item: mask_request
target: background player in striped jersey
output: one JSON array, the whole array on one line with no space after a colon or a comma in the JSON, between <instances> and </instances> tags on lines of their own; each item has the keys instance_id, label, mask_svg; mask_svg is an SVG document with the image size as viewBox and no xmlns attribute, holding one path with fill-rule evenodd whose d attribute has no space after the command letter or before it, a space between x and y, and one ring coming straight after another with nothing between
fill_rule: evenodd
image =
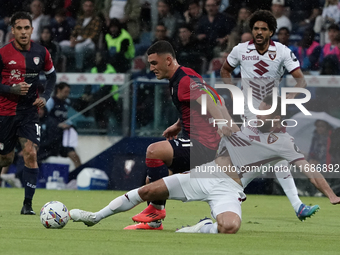
<instances>
[{"instance_id":1,"label":"background player in striped jersey","mask_svg":"<svg viewBox=\"0 0 340 255\"><path fill-rule=\"evenodd\" d=\"M241 225L241 204L245 199L242 182L239 178L240 171L227 171L223 172L213 171L206 173L195 168L186 174L177 174L169 176L150 184L131 191L111 201L108 206L95 213L74 209L70 211L71 218L76 222L83 222L90 227L107 217L128 210L146 200L167 199L186 201L207 201L210 207L212 216L217 220L214 224L211 219L204 219L194 226L182 228L176 232L203 233L236 233ZM274 166L277 161L284 158L301 170L318 189L334 204L340 204L340 197L336 196L324 178L320 173L312 171L309 164L295 146L294 139L282 128L280 120L273 123L265 119L281 119L279 106L272 114L256 117L265 123L260 129L246 128L242 131L235 125L231 128L222 126L222 131L225 136L221 139L220 148L227 147L227 154L222 149L217 159L201 166L201 169L212 167L235 166L238 170L247 165L256 165L260 162ZM271 95L265 98L258 108L261 110L269 110L273 104ZM230 124L231 118L226 110L224 116ZM269 142L271 136L276 136L275 142Z\"/></svg>"},{"instance_id":2,"label":"background player in striped jersey","mask_svg":"<svg viewBox=\"0 0 340 255\"><path fill-rule=\"evenodd\" d=\"M14 35L14 40L0 49L0 73L1 77L0 92L0 167L8 166L12 163L14 156L14 148L18 140L22 148L25 165L23 172L23 183L25 190L25 196L22 209L20 214L34 215L35 213L32 208L32 200L35 192L37 177L39 171L37 161L37 152L40 140L40 130L38 112L38 108L44 107L52 92L56 81L56 75L50 54L46 48L30 40L33 31L31 14L23 12L18 12L13 15L11 19L12 34ZM44 71L47 81L45 89L41 96L38 95L39 75L40 71Z\"/></svg>"},{"instance_id":3,"label":"background player in striped jersey","mask_svg":"<svg viewBox=\"0 0 340 255\"><path fill-rule=\"evenodd\" d=\"M236 45L227 58L221 69L221 77L225 83L231 84L231 73L239 64L241 68L241 83L245 101L248 102L248 90L252 88L252 100L254 108L257 110L262 100L266 95L271 94L274 86L278 87L281 79L286 69L295 79L297 83L295 87L306 87L304 77L300 69L299 62L289 48L279 42L275 42L270 39L275 33L277 25L275 17L268 11L256 11L250 18L249 25L252 31L253 40ZM277 168L282 170L275 173L278 180L286 195L290 201L295 211L298 218L302 221L301 212L311 214L317 210L319 206L308 206L302 203L298 195L297 189L291 174L289 170L287 161L282 161L277 164ZM250 112L248 105L245 102L245 112L244 116L245 121L256 120L256 116ZM256 176L248 179L244 178L243 180L244 188ZM287 98L294 98L297 94L291 93Z\"/></svg>"},{"instance_id":4,"label":"background player in striped jersey","mask_svg":"<svg viewBox=\"0 0 340 255\"><path fill-rule=\"evenodd\" d=\"M175 53L170 43L166 41L158 41L149 48L147 52L151 71L155 73L157 79L168 79L170 92L173 102L177 109L179 114L179 118L177 122L164 131L163 135L167 140L154 143L147 148L146 157L146 161L148 180L153 182L168 175L168 169L172 170L175 174L190 170L193 165L199 165L211 161L215 158L216 152L220 139L216 127L209 123L209 119L222 117L220 110L211 98L207 96L207 115L201 115L201 95L207 93L200 89L206 89L207 87L202 77L193 70L179 65L176 59ZM135 215L132 219L138 222L150 222L150 219L158 220L163 219L166 215L165 208L165 200L161 201L154 201L143 211L139 214ZM164 229L160 221L159 221L151 224L146 224L142 223L126 227L125 229ZM180 131L182 131L182 138L176 138Z\"/></svg>"}]
</instances>

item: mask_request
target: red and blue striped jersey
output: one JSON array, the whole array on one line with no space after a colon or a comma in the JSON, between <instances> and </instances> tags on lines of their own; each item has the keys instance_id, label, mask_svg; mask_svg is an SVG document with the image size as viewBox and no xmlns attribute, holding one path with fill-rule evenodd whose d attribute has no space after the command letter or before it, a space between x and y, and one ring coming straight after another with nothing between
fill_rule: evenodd
<instances>
[{"instance_id":1,"label":"red and blue striped jersey","mask_svg":"<svg viewBox=\"0 0 340 255\"><path fill-rule=\"evenodd\" d=\"M46 75L53 72L54 68L51 56L47 49L39 44L32 42L29 50L27 51L20 50L15 47L14 42L11 42L0 49L0 83L4 85L12 86L21 82L25 82L32 85L31 86L28 93L24 96L7 93L0 94L0 116L11 116L19 114L25 114L33 112L37 112L37 107L32 105L38 96L39 74L43 71Z\"/></svg>"}]
</instances>

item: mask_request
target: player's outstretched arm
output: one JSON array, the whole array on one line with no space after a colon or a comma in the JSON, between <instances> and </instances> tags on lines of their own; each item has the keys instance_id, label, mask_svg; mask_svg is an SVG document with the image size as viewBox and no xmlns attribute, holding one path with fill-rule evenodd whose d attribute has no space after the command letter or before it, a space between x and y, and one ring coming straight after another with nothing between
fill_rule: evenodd
<instances>
[{"instance_id":1,"label":"player's outstretched arm","mask_svg":"<svg viewBox=\"0 0 340 255\"><path fill-rule=\"evenodd\" d=\"M328 197L331 203L334 204L339 204L340 202L340 197L336 196L336 195L331 188L325 179L322 175L322 174L316 171L311 171L311 168L312 169L310 165L307 161L303 159L304 160L299 160L294 163L295 166L300 167L301 167L301 171L307 176L313 185L327 197Z\"/></svg>"},{"instance_id":2,"label":"player's outstretched arm","mask_svg":"<svg viewBox=\"0 0 340 255\"><path fill-rule=\"evenodd\" d=\"M170 139L174 139L174 138L176 139L178 134L181 130L181 123L179 118L177 121L177 122L172 125L165 130L162 135L168 140Z\"/></svg>"}]
</instances>

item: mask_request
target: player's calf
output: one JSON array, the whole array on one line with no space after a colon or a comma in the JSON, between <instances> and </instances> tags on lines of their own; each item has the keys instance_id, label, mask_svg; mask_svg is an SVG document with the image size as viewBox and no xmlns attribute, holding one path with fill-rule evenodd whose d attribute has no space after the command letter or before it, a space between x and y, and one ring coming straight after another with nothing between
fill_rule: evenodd
<instances>
[{"instance_id":1,"label":"player's calf","mask_svg":"<svg viewBox=\"0 0 340 255\"><path fill-rule=\"evenodd\" d=\"M169 197L169 193L164 181L161 179L157 181L144 186L139 189L138 192L139 196L145 201L162 200L164 200L168 198Z\"/></svg>"}]
</instances>

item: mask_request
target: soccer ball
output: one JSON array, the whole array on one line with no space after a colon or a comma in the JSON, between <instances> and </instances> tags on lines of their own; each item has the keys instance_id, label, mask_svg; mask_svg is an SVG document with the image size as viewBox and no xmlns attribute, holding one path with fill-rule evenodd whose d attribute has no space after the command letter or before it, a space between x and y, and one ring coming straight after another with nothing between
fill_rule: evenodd
<instances>
[{"instance_id":1,"label":"soccer ball","mask_svg":"<svg viewBox=\"0 0 340 255\"><path fill-rule=\"evenodd\" d=\"M68 209L67 208L64 204L58 201L52 201L47 203L41 208L40 215L40 220L44 227L49 228L58 229L62 228L66 225L70 218Z\"/></svg>"}]
</instances>

